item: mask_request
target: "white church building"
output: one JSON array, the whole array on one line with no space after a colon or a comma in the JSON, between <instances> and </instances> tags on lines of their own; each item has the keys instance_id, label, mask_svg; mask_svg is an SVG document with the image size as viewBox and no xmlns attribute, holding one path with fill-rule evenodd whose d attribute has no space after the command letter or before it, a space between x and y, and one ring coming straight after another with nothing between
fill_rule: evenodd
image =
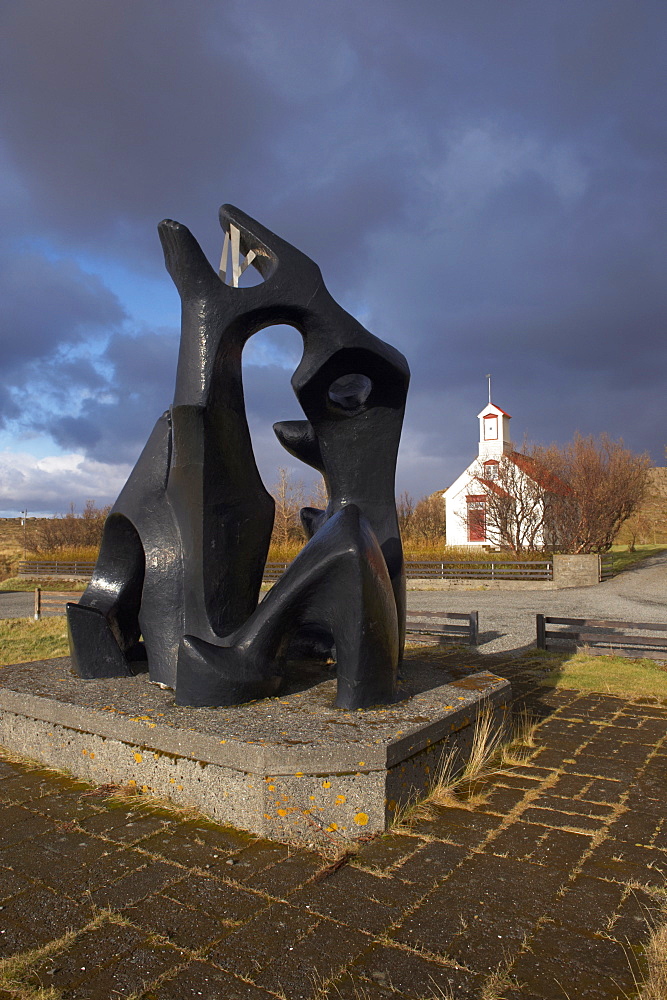
<instances>
[{"instance_id":1,"label":"white church building","mask_svg":"<svg viewBox=\"0 0 667 1000\"><path fill-rule=\"evenodd\" d=\"M500 539L494 536L493 528L487 521L487 506L489 490L497 489L493 484L498 478L501 459L510 460L517 468L518 474L536 482L537 478L528 474L535 471L529 458L514 450L510 435L509 425L511 416L505 411L490 401L479 414L479 455L443 494L446 505L446 530L447 546L494 547L500 546ZM544 543L541 537L537 539L539 548Z\"/></svg>"}]
</instances>

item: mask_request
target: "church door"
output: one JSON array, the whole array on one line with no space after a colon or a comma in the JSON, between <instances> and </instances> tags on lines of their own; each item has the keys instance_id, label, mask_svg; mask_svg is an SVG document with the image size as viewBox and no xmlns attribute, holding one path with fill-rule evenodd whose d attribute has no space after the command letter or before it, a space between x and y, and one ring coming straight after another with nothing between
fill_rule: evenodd
<instances>
[{"instance_id":1,"label":"church door","mask_svg":"<svg viewBox=\"0 0 667 1000\"><path fill-rule=\"evenodd\" d=\"M486 498L483 496L467 496L467 515L468 537L468 542L482 542L486 541Z\"/></svg>"}]
</instances>

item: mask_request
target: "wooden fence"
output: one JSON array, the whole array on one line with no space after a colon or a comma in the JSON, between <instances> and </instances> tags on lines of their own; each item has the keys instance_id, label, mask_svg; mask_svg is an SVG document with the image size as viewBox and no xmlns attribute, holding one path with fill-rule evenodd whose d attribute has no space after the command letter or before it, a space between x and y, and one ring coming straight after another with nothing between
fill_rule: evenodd
<instances>
[{"instance_id":1,"label":"wooden fence","mask_svg":"<svg viewBox=\"0 0 667 1000\"><path fill-rule=\"evenodd\" d=\"M477 561L440 562L430 561L405 563L408 579L468 579L491 580L553 580L553 565L551 561L491 561L487 562ZM89 578L92 574L95 563L52 561L34 561L24 560L19 563L18 576L31 578L50 577ZM265 567L264 582L273 583L280 577L290 563L284 562L268 562Z\"/></svg>"},{"instance_id":2,"label":"wooden fence","mask_svg":"<svg viewBox=\"0 0 667 1000\"><path fill-rule=\"evenodd\" d=\"M25 560L18 563L18 576L30 578L56 577L79 578L91 578L95 566L95 562L82 562L48 561L37 561Z\"/></svg>"},{"instance_id":3,"label":"wooden fence","mask_svg":"<svg viewBox=\"0 0 667 1000\"><path fill-rule=\"evenodd\" d=\"M406 562L407 578L416 579L468 579L491 580L553 580L553 565L551 561L493 561L485 562L472 560L455 562Z\"/></svg>"},{"instance_id":4,"label":"wooden fence","mask_svg":"<svg viewBox=\"0 0 667 1000\"><path fill-rule=\"evenodd\" d=\"M468 579L491 580L553 580L553 565L551 561L519 561L513 562L499 561L485 562L472 560L455 562L415 561L406 562L406 572L408 579ZM275 582L290 564L286 563L266 563L264 578L264 582Z\"/></svg>"},{"instance_id":5,"label":"wooden fence","mask_svg":"<svg viewBox=\"0 0 667 1000\"><path fill-rule=\"evenodd\" d=\"M478 645L479 631L478 612L463 613L459 612L432 612L420 610L416 610L409 613L406 623L406 634L408 638L414 637L436 639L453 638L471 645Z\"/></svg>"},{"instance_id":6,"label":"wooden fence","mask_svg":"<svg viewBox=\"0 0 667 1000\"><path fill-rule=\"evenodd\" d=\"M541 649L562 649L564 644L569 646L586 647L586 651L593 655L617 655L629 657L644 657L662 660L667 658L667 624L555 617L538 614L536 618L537 647ZM637 632L666 633L662 635L631 634ZM549 625L560 626L555 629L548 629Z\"/></svg>"},{"instance_id":7,"label":"wooden fence","mask_svg":"<svg viewBox=\"0 0 667 1000\"><path fill-rule=\"evenodd\" d=\"M34 619L39 620L45 613L55 615L65 615L65 606L67 602L78 603L82 595L77 592L61 592L43 591L39 588L35 588L34 599Z\"/></svg>"},{"instance_id":8,"label":"wooden fence","mask_svg":"<svg viewBox=\"0 0 667 1000\"><path fill-rule=\"evenodd\" d=\"M612 578L615 574L613 553L608 553L600 556L600 582Z\"/></svg>"}]
</instances>

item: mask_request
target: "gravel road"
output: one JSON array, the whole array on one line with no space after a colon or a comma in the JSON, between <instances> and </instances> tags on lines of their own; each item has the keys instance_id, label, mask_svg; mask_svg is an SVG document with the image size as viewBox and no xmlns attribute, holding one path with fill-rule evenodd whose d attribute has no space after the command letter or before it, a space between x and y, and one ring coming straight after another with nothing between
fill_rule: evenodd
<instances>
[{"instance_id":1,"label":"gravel road","mask_svg":"<svg viewBox=\"0 0 667 1000\"><path fill-rule=\"evenodd\" d=\"M540 613L566 617L581 617L667 623L667 551L650 557L613 579L592 587L548 591L454 590L434 592L416 591L408 592L408 607L411 612L426 611L478 611L480 632L479 652L483 654L514 650L519 651L535 644L535 614Z\"/></svg>"}]
</instances>

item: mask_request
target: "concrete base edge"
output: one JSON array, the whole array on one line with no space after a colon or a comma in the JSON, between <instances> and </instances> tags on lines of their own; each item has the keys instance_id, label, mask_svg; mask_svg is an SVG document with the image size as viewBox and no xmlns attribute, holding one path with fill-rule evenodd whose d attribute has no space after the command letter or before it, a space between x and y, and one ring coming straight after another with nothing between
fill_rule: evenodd
<instances>
[{"instance_id":1,"label":"concrete base edge","mask_svg":"<svg viewBox=\"0 0 667 1000\"><path fill-rule=\"evenodd\" d=\"M467 677L464 688L445 685L442 712L411 731L410 738L387 745L383 765L363 760L328 770L319 765L316 770L291 766L288 773L278 773L261 766L251 771L209 760L196 739L188 748L188 732L179 732L180 751L174 752L174 731L166 732L164 741L154 727L147 742L128 732L127 738L117 738L96 723L101 713L80 708L73 719L71 709L52 698L25 696L0 688L0 743L11 752L66 771L95 784L113 783L134 786L145 793L169 799L178 805L194 807L215 820L267 838L309 844L340 838L344 841L383 832L403 805L424 795L450 754L460 769L469 756L477 715L485 704L492 711L495 728L506 725L511 691L509 682L485 672ZM444 702L463 699L465 703L458 707Z\"/></svg>"}]
</instances>

